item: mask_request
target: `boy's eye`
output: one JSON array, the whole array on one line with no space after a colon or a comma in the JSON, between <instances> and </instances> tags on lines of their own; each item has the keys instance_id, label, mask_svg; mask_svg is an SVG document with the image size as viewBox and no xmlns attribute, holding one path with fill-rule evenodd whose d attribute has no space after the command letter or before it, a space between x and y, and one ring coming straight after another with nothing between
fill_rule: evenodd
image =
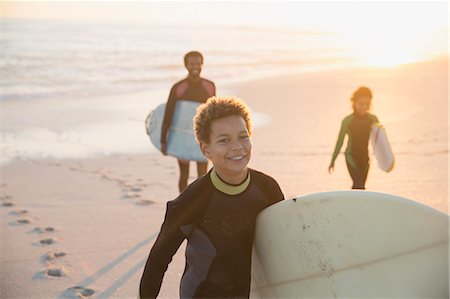
<instances>
[{"instance_id":1,"label":"boy's eye","mask_svg":"<svg viewBox=\"0 0 450 299\"><path fill-rule=\"evenodd\" d=\"M247 135L244 135L240 136L240 139L246 141L244 140L249 140L250 137Z\"/></svg>"},{"instance_id":2,"label":"boy's eye","mask_svg":"<svg viewBox=\"0 0 450 299\"><path fill-rule=\"evenodd\" d=\"M222 138L224 139L220 139L219 138L218 143L226 143L230 140L227 138Z\"/></svg>"}]
</instances>

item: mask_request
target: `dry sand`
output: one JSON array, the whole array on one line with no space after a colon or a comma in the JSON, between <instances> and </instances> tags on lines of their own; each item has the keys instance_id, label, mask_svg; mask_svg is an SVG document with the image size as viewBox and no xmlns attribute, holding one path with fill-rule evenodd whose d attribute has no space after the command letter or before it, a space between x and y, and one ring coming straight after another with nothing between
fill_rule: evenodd
<instances>
[{"instance_id":1,"label":"dry sand","mask_svg":"<svg viewBox=\"0 0 450 299\"><path fill-rule=\"evenodd\" d=\"M149 251L162 222L166 201L176 198L178 172L176 160L150 150L146 155L112 155L93 159L59 160L17 159L1 168L0 192L1 196L1 298L136 298L140 276ZM232 94L245 99L252 109L269 117L267 126L255 128L253 140L254 148L250 166L267 173L277 179L287 198L323 191L350 189L351 183L342 154L337 160L335 173L329 175L327 170L342 118L350 113L349 95L359 86L366 85L374 91L373 111L385 126L396 157L396 168L387 174L378 169L373 161L367 184L367 190L386 192L406 197L448 213L448 138L447 59L436 61L389 69L373 69L340 71L276 77L219 88L219 95ZM162 298L177 297L179 280L183 269L183 250L180 249L166 274L161 293Z\"/></svg>"}]
</instances>

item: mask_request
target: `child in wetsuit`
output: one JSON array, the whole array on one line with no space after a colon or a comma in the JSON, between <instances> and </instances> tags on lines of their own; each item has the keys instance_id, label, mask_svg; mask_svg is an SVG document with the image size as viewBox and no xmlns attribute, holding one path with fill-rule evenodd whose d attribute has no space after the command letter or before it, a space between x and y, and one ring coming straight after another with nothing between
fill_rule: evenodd
<instances>
[{"instance_id":1,"label":"child in wetsuit","mask_svg":"<svg viewBox=\"0 0 450 299\"><path fill-rule=\"evenodd\" d=\"M344 118L341 125L340 131L329 168L331 174L334 170L334 164L343 144L345 135L348 135L348 140L347 147L345 151L346 162L348 170L353 181L352 189L365 189L365 184L369 168L368 144L370 135L371 127L373 123L378 123L378 118L374 115L369 113L372 99L372 93L370 89L366 87L359 87L353 94L351 98L353 113Z\"/></svg>"},{"instance_id":2,"label":"child in wetsuit","mask_svg":"<svg viewBox=\"0 0 450 299\"><path fill-rule=\"evenodd\" d=\"M200 106L194 119L194 130L202 152L212 163L213 167L208 173L191 184L174 200L167 203L166 215L159 234L150 252L140 283L140 298L155 298L159 293L164 274L173 256L183 241L187 238L187 243L185 255L186 263L180 286L180 298L248 298L250 291L251 258L256 218L260 211L269 206L285 198L277 182L271 177L258 171L248 168L252 150L251 135L252 131L249 111L244 102L234 97L226 98L210 97L206 103Z\"/></svg>"}]
</instances>

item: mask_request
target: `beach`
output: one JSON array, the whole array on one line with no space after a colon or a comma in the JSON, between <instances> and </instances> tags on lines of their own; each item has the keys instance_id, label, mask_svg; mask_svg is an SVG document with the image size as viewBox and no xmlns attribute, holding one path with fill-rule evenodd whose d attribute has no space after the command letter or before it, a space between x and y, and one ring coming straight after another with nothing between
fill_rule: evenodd
<instances>
[{"instance_id":1,"label":"beach","mask_svg":"<svg viewBox=\"0 0 450 299\"><path fill-rule=\"evenodd\" d=\"M136 298L143 266L163 220L166 202L177 197L178 166L175 158L163 156L152 146L145 133L143 120L156 101L148 99L149 93L143 92L85 99L73 106L65 106L67 121L76 124L94 118L114 117L101 109L115 103L123 103L119 110L134 120L123 125L86 128L93 131L92 139L83 141L86 149L92 141L94 150L81 157L66 155L14 156L9 148L8 162L3 158L0 183L2 252L1 257L1 298ZM218 95L235 95L245 100L258 117L252 138L253 150L250 167L274 176L288 199L316 192L351 189L351 182L342 153L338 158L333 175L327 172L342 119L351 112L350 95L359 86L369 86L374 94L372 111L385 127L396 158L395 168L389 174L378 169L372 156L366 190L389 193L408 198L448 214L448 83L447 62L445 58L389 68L359 68L274 76L256 80L218 85ZM42 99L32 103L2 102L2 124L26 121L28 112L38 116L51 129L53 115L63 115L53 100ZM160 298L176 298L184 265L183 248L180 248L165 276ZM95 144L102 143L101 136L106 134L105 140L129 136L142 142L143 150L131 152L125 139L119 152L96 154ZM191 183L195 178L195 166L191 164ZM159 93L160 101L165 101L166 93ZM91 113L85 113L84 106L89 106ZM66 136L66 140L70 146L71 138Z\"/></svg>"}]
</instances>

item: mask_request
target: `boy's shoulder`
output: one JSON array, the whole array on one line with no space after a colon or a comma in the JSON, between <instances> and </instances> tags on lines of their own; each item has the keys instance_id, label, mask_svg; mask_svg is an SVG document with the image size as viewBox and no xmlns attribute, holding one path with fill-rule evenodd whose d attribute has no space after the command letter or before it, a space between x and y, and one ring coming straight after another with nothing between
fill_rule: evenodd
<instances>
[{"instance_id":1,"label":"boy's shoulder","mask_svg":"<svg viewBox=\"0 0 450 299\"><path fill-rule=\"evenodd\" d=\"M268 184L278 184L274 178L267 174L263 172L253 169L249 168L252 179L253 180L258 184L266 184L270 187Z\"/></svg>"},{"instance_id":2,"label":"boy's shoulder","mask_svg":"<svg viewBox=\"0 0 450 299\"><path fill-rule=\"evenodd\" d=\"M196 180L191 184L173 200L167 202L167 211L166 217L171 219L180 225L188 224L191 223L200 216L208 204L211 192L211 183L206 175Z\"/></svg>"},{"instance_id":3,"label":"boy's shoulder","mask_svg":"<svg viewBox=\"0 0 450 299\"><path fill-rule=\"evenodd\" d=\"M262 178L266 178L273 179L271 176L263 172L252 168L248 168L250 172L251 175L254 176Z\"/></svg>"},{"instance_id":4,"label":"boy's shoulder","mask_svg":"<svg viewBox=\"0 0 450 299\"><path fill-rule=\"evenodd\" d=\"M353 119L355 114L356 113L352 113L344 117L343 122L347 122Z\"/></svg>"},{"instance_id":5,"label":"boy's shoulder","mask_svg":"<svg viewBox=\"0 0 450 299\"><path fill-rule=\"evenodd\" d=\"M197 179L186 187L186 189L181 192L178 196L173 202L190 204L192 202L206 194L209 193L208 190L212 190L212 184L209 177L209 173L207 173L207 174Z\"/></svg>"},{"instance_id":6,"label":"boy's shoulder","mask_svg":"<svg viewBox=\"0 0 450 299\"><path fill-rule=\"evenodd\" d=\"M203 210L202 207L206 206L211 193L212 184L210 181L208 174L202 177L201 177L186 187L186 189L178 195L178 197L172 200L167 203L167 210L175 217L182 217L179 219L184 219L183 221L187 223L194 217Z\"/></svg>"},{"instance_id":7,"label":"boy's shoulder","mask_svg":"<svg viewBox=\"0 0 450 299\"><path fill-rule=\"evenodd\" d=\"M354 117L354 113L352 113L344 117L341 123L343 128L346 127L348 127L352 121Z\"/></svg>"},{"instance_id":8,"label":"boy's shoulder","mask_svg":"<svg viewBox=\"0 0 450 299\"><path fill-rule=\"evenodd\" d=\"M373 122L379 122L378 117L376 115L369 113L368 114L370 118Z\"/></svg>"},{"instance_id":9,"label":"boy's shoulder","mask_svg":"<svg viewBox=\"0 0 450 299\"><path fill-rule=\"evenodd\" d=\"M250 168L250 172L253 183L265 194L269 196L268 201L269 205L275 203L284 199L284 195L277 181L272 177L260 171L255 170Z\"/></svg>"}]
</instances>

